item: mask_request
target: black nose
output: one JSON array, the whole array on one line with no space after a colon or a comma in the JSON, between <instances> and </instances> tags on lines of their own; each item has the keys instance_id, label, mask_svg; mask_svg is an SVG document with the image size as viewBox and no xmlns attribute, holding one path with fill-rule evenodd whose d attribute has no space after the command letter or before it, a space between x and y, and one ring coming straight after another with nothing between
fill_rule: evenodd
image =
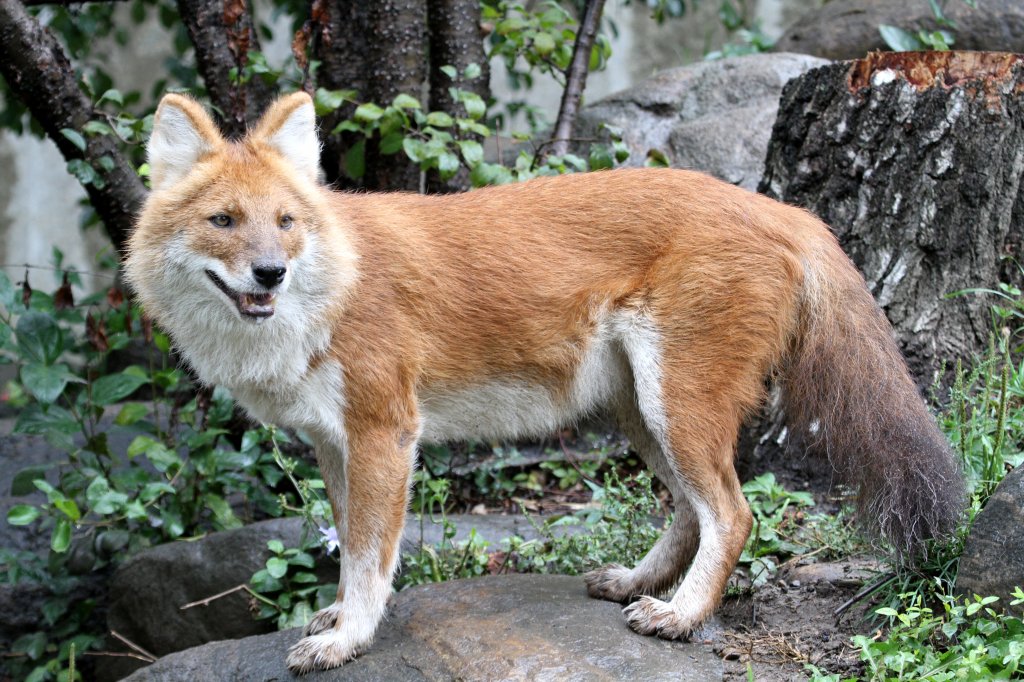
<instances>
[{"instance_id":1,"label":"black nose","mask_svg":"<svg viewBox=\"0 0 1024 682\"><path fill-rule=\"evenodd\" d=\"M284 264L279 262L263 263L253 264L252 268L253 274L258 283L269 289L279 284L283 281L286 272L286 268Z\"/></svg>"}]
</instances>

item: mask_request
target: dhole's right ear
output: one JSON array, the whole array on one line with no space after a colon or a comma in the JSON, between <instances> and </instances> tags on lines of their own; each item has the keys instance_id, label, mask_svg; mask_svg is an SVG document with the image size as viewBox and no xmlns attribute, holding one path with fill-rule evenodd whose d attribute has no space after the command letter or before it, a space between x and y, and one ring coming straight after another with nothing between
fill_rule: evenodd
<instances>
[{"instance_id":1,"label":"dhole's right ear","mask_svg":"<svg viewBox=\"0 0 1024 682\"><path fill-rule=\"evenodd\" d=\"M167 94L160 102L154 120L153 128L147 147L147 158L150 168L151 188L156 191L168 188L186 176L202 156L215 150L223 144L223 140L215 124L201 105L189 97L177 94Z\"/></svg>"}]
</instances>

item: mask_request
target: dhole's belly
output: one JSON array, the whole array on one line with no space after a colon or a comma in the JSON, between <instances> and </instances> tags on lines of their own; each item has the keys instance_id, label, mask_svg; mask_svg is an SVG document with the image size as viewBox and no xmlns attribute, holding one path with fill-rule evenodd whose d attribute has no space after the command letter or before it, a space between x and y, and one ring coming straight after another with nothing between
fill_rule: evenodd
<instances>
[{"instance_id":1,"label":"dhole's belly","mask_svg":"<svg viewBox=\"0 0 1024 682\"><path fill-rule=\"evenodd\" d=\"M619 343L605 335L599 335L591 340L568 386L561 391L513 377L485 382L453 391L420 391L419 409L423 424L421 441L438 442L485 438L512 438L543 436L608 404L630 386L630 374L627 361Z\"/></svg>"}]
</instances>

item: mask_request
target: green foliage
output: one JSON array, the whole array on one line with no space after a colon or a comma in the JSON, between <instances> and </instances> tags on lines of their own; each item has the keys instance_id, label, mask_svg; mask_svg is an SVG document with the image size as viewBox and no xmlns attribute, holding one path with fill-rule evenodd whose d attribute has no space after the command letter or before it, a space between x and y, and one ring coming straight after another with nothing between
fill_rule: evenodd
<instances>
[{"instance_id":1,"label":"green foliage","mask_svg":"<svg viewBox=\"0 0 1024 682\"><path fill-rule=\"evenodd\" d=\"M794 517L797 509L814 506L813 496L806 492L790 492L777 483L774 474L768 472L742 485L742 490L748 501L753 515L753 527L740 559L740 565L747 565L752 587L758 587L766 582L777 569L779 557L784 555L793 556L807 552L807 547L792 541L798 525Z\"/></svg>"},{"instance_id":2,"label":"green foliage","mask_svg":"<svg viewBox=\"0 0 1024 682\"><path fill-rule=\"evenodd\" d=\"M397 583L400 589L414 585L482 575L486 573L520 572L553 573L576 575L608 563L635 564L650 550L660 534L656 522L659 505L651 490L651 477L645 473L623 481L614 470L609 470L602 486L585 480L593 493L595 506L571 515L552 518L535 527L539 538L528 540L515 536L504 539L496 546L482 538L472 528L467 540L455 542L456 529L443 511L449 502L450 488L448 480L432 478L422 471L417 474L417 495L421 526L429 521L443 525L442 540L436 548L422 543L416 552L403 556L403 569ZM564 526L581 526L579 533L561 533Z\"/></svg>"},{"instance_id":3,"label":"green foliage","mask_svg":"<svg viewBox=\"0 0 1024 682\"><path fill-rule=\"evenodd\" d=\"M941 28L934 31L920 30L910 31L894 26L885 24L879 25L879 33L889 48L894 51L921 51L925 50L948 51L955 42L954 32L957 24L945 16L944 11L946 0L927 0L936 22ZM964 0L965 4L972 8L976 7L976 0Z\"/></svg>"},{"instance_id":4,"label":"green foliage","mask_svg":"<svg viewBox=\"0 0 1024 682\"><path fill-rule=\"evenodd\" d=\"M977 597L963 601L951 596L941 597L941 612L937 613L918 597L908 597L902 610L884 607L876 611L889 619L894 624L885 639L857 636L852 639L866 667L865 679L880 682L919 680L942 682L956 680L1000 680L1019 679L1024 671L1024 624L1019 617L1008 615L993 608L999 597ZM839 675L826 675L813 666L807 666L816 682L839 682ZM1010 605L1024 604L1024 593L1017 587Z\"/></svg>"},{"instance_id":5,"label":"green foliage","mask_svg":"<svg viewBox=\"0 0 1024 682\"><path fill-rule=\"evenodd\" d=\"M256 616L261 619L275 618L278 629L284 629L303 626L309 622L316 610L330 605L335 599L336 583L322 584L314 572L315 560L312 551L320 546L315 540L306 541L300 548L285 548L281 540L270 540L266 545L273 555L265 561L265 566L252 576L248 590L257 600L259 609Z\"/></svg>"},{"instance_id":6,"label":"green foliage","mask_svg":"<svg viewBox=\"0 0 1024 682\"><path fill-rule=\"evenodd\" d=\"M0 270L0 363L18 366L20 411L13 433L40 435L65 455L59 462L29 467L17 473L10 482L10 495L43 494L36 499L11 506L6 521L15 526L39 528L49 533L51 555L47 563L34 562L29 554L5 553L3 580L45 584L55 592L45 613L47 629L20 637L13 650L24 655L11 660L17 676L52 680L66 663L71 641L81 654L99 641L90 618L91 605L70 603L72 564L77 573L100 570L138 549L170 540L238 526L257 517L280 516L295 499L295 493L282 497L274 489L285 475L275 460L276 445L286 437L263 427L244 432L236 446L229 429L234 405L228 393L220 388L207 398L196 394L181 370L167 364L168 341L115 289L74 302L71 285L78 277L71 271L61 274L62 285L52 296L23 283L19 291ZM114 369L113 354L131 348L144 364Z\"/></svg>"},{"instance_id":7,"label":"green foliage","mask_svg":"<svg viewBox=\"0 0 1024 682\"><path fill-rule=\"evenodd\" d=\"M764 34L759 23L750 19L746 14L746 6L743 2L736 4L731 0L722 0L719 9L719 18L724 28L739 39L738 43L729 42L725 44L718 50L708 52L704 58L710 60L767 52L773 47L774 41Z\"/></svg>"}]
</instances>

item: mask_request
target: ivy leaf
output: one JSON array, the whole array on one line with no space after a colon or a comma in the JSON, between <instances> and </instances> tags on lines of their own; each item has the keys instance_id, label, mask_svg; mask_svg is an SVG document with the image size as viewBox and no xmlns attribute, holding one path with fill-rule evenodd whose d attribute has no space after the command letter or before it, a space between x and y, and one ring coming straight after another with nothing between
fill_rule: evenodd
<instances>
[{"instance_id":1,"label":"ivy leaf","mask_svg":"<svg viewBox=\"0 0 1024 682\"><path fill-rule=\"evenodd\" d=\"M346 151L344 159L345 172L350 178L355 179L362 178L365 172L365 139L360 139L355 143Z\"/></svg>"},{"instance_id":2,"label":"ivy leaf","mask_svg":"<svg viewBox=\"0 0 1024 682\"><path fill-rule=\"evenodd\" d=\"M127 397L144 384L148 383L148 379L132 374L122 372L101 377L92 383L91 397L94 404L102 406L109 405Z\"/></svg>"},{"instance_id":3,"label":"ivy leaf","mask_svg":"<svg viewBox=\"0 0 1024 682\"><path fill-rule=\"evenodd\" d=\"M70 381L84 383L84 381L69 371L64 364L46 365L38 363L30 363L23 366L20 373L21 382L29 392L41 403L48 404L55 402Z\"/></svg>"},{"instance_id":4,"label":"ivy leaf","mask_svg":"<svg viewBox=\"0 0 1024 682\"><path fill-rule=\"evenodd\" d=\"M23 504L19 504L10 508L7 513L7 522L12 525L18 526L22 526L30 524L40 516L40 510L35 506Z\"/></svg>"},{"instance_id":5,"label":"ivy leaf","mask_svg":"<svg viewBox=\"0 0 1024 682\"><path fill-rule=\"evenodd\" d=\"M417 99L405 93L401 93L395 97L392 103L392 106L399 109L420 109L422 105Z\"/></svg>"},{"instance_id":6,"label":"ivy leaf","mask_svg":"<svg viewBox=\"0 0 1024 682\"><path fill-rule=\"evenodd\" d=\"M59 554L66 552L70 546L71 530L71 523L65 518L59 518L56 523L51 536L51 549L55 552Z\"/></svg>"},{"instance_id":7,"label":"ivy leaf","mask_svg":"<svg viewBox=\"0 0 1024 682\"><path fill-rule=\"evenodd\" d=\"M903 51L915 51L923 49L924 46L917 36L903 29L885 24L879 25L879 33L888 46L893 50L898 52Z\"/></svg>"},{"instance_id":8,"label":"ivy leaf","mask_svg":"<svg viewBox=\"0 0 1024 682\"><path fill-rule=\"evenodd\" d=\"M288 568L288 563L285 559L278 557L273 557L267 560L266 565L267 572L272 578L279 579L286 575Z\"/></svg>"},{"instance_id":9,"label":"ivy leaf","mask_svg":"<svg viewBox=\"0 0 1024 682\"><path fill-rule=\"evenodd\" d=\"M19 318L16 327L17 345L23 356L34 362L50 365L55 362L63 350L63 335L56 321L49 314L37 311L30 311Z\"/></svg>"},{"instance_id":10,"label":"ivy leaf","mask_svg":"<svg viewBox=\"0 0 1024 682\"><path fill-rule=\"evenodd\" d=\"M384 109L377 105L372 103L365 103L358 106L355 111L353 117L357 121L367 123L371 123L376 121L382 117L384 113Z\"/></svg>"},{"instance_id":11,"label":"ivy leaf","mask_svg":"<svg viewBox=\"0 0 1024 682\"><path fill-rule=\"evenodd\" d=\"M73 144L78 150L83 152L86 150L87 144L85 139L81 133L73 129L67 128L60 129L60 134Z\"/></svg>"}]
</instances>

